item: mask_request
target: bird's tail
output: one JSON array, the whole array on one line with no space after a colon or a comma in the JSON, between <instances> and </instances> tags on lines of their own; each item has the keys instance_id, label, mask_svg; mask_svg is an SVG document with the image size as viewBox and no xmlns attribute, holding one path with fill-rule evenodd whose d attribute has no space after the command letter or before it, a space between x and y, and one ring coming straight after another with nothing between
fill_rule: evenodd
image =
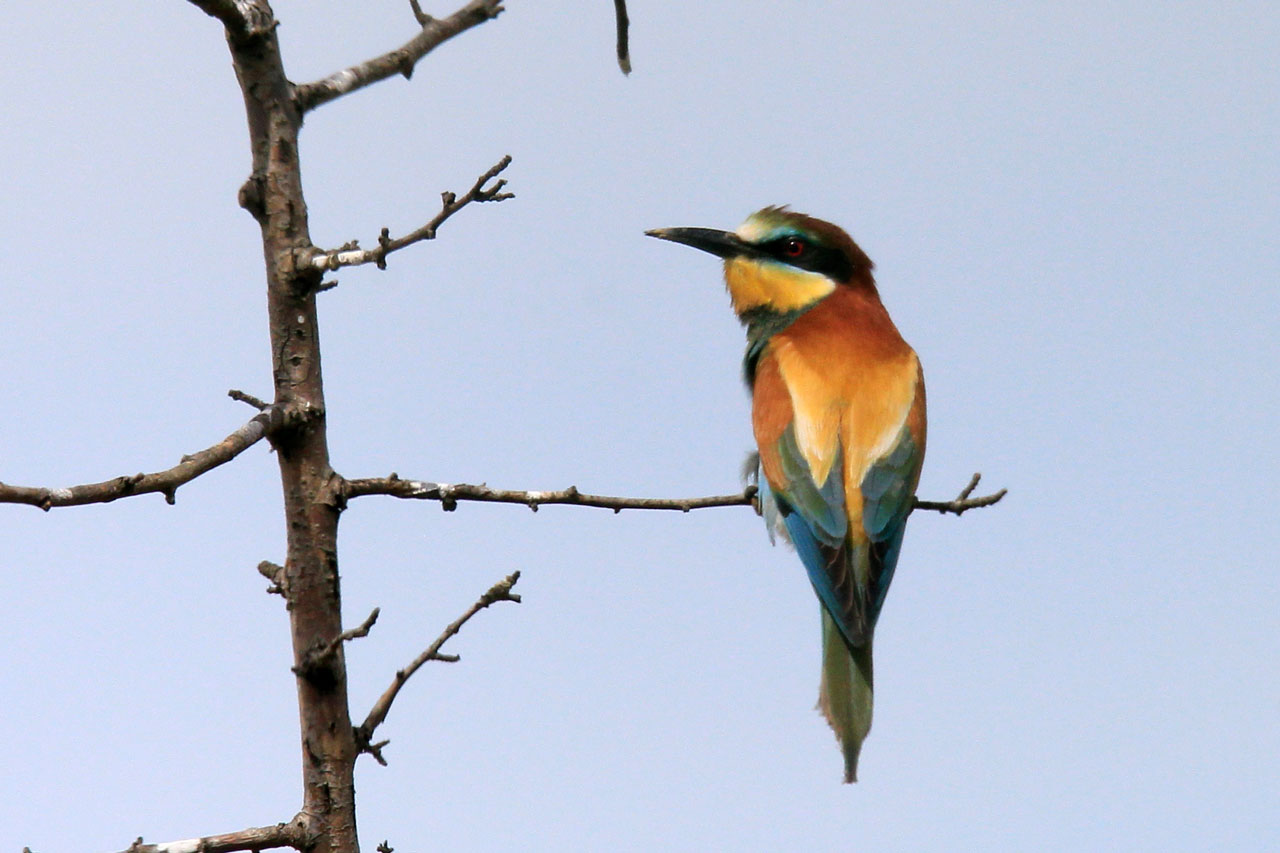
<instances>
[{"instance_id":1,"label":"bird's tail","mask_svg":"<svg viewBox=\"0 0 1280 853\"><path fill-rule=\"evenodd\" d=\"M830 724L842 746L845 762L844 783L856 782L857 765L861 746L871 727L873 698L872 655L870 642L861 648L851 649L834 621L823 606L822 611L823 635L823 663L818 706Z\"/></svg>"}]
</instances>

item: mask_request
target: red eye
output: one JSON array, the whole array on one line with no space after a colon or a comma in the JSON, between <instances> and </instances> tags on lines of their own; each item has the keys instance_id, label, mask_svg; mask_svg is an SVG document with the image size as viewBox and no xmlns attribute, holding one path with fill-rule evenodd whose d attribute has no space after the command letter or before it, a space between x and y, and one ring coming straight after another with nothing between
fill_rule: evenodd
<instances>
[{"instance_id":1,"label":"red eye","mask_svg":"<svg viewBox=\"0 0 1280 853\"><path fill-rule=\"evenodd\" d=\"M806 250L806 244L802 240L793 237L787 239L783 246L784 254L790 257L799 257Z\"/></svg>"}]
</instances>

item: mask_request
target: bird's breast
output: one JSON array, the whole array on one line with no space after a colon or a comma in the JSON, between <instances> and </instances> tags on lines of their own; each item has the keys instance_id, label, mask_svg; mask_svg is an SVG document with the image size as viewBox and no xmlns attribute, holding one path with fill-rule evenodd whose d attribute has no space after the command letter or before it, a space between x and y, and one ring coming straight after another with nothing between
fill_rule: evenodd
<instances>
[{"instance_id":1,"label":"bird's breast","mask_svg":"<svg viewBox=\"0 0 1280 853\"><path fill-rule=\"evenodd\" d=\"M920 381L919 363L912 349L903 341L877 301L872 306L856 299L836 300L840 291L771 338L760 360L753 395L753 421L765 472L772 485L786 490L779 464L770 465L769 452L788 425L793 427L797 446L815 483L821 487L831 475L837 459L841 460L847 507L852 520L860 520L862 502L859 487L870 465L893 450L913 410ZM825 310L834 299L833 310Z\"/></svg>"}]
</instances>

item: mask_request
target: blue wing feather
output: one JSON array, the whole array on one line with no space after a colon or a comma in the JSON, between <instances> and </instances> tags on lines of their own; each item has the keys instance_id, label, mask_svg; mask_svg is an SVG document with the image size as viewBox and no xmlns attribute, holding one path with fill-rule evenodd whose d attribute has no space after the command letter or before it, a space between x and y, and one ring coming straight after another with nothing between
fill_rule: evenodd
<instances>
[{"instance_id":1,"label":"blue wing feather","mask_svg":"<svg viewBox=\"0 0 1280 853\"><path fill-rule=\"evenodd\" d=\"M868 469L860 486L863 498L863 525L870 547L858 545L850 535L843 483L843 466L838 455L824 484L816 484L797 444L793 426L787 428L776 445L786 480L786 489L771 490L762 499L767 507L775 504L817 595L851 647L864 646L870 638L894 572L912 502L912 486L920 455L910 432L904 427L892 449ZM866 561L864 575L869 578L869 589L857 589L854 568Z\"/></svg>"},{"instance_id":2,"label":"blue wing feather","mask_svg":"<svg viewBox=\"0 0 1280 853\"><path fill-rule=\"evenodd\" d=\"M874 625L881 609L895 570L907 520L913 504L913 483L920 464L920 451L908 428L904 425L892 450L869 467L860 486L863 498L863 526L872 544L871 555L870 624Z\"/></svg>"},{"instance_id":3,"label":"blue wing feather","mask_svg":"<svg viewBox=\"0 0 1280 853\"><path fill-rule=\"evenodd\" d=\"M853 566L861 555L849 536L849 524L843 485L842 451L837 450L826 481L820 485L816 483L806 461L800 453L792 424L784 431L776 446L786 482L786 488L773 495L790 540L795 547L818 597L851 647L864 645L867 638L865 611L855 584Z\"/></svg>"},{"instance_id":4,"label":"blue wing feather","mask_svg":"<svg viewBox=\"0 0 1280 853\"><path fill-rule=\"evenodd\" d=\"M852 645L861 645L865 642L847 618L848 605L833 579L831 570L833 563L843 562L848 551L848 545L834 552L830 547L825 547L816 539L810 526L798 512L790 512L784 519L788 535L802 561L815 592L848 643Z\"/></svg>"},{"instance_id":5,"label":"blue wing feather","mask_svg":"<svg viewBox=\"0 0 1280 853\"><path fill-rule=\"evenodd\" d=\"M816 539L829 547L839 548L848 537L848 524L841 471L841 455L838 450L826 482L819 486L812 477L808 464L799 450L793 426L788 426L778 443L779 455L787 482L786 498L791 507L799 511Z\"/></svg>"}]
</instances>

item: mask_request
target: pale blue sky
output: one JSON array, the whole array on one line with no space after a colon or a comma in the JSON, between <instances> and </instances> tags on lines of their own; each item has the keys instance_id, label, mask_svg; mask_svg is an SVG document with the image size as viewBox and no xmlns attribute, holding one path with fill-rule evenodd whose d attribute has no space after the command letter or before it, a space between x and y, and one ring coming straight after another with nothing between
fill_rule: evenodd
<instances>
[{"instance_id":1,"label":"pale blue sky","mask_svg":"<svg viewBox=\"0 0 1280 853\"><path fill-rule=\"evenodd\" d=\"M528 850L1246 850L1280 846L1280 583L1277 579L1277 318L1280 313L1280 14L1274 4L1030 3L1011 9L905 4L632 1L634 75L616 71L610 3L511 0L506 15L440 48L414 74L328 105L308 119L301 148L314 239L326 246L414 228L506 152L515 201L464 210L430 243L393 255L388 271L344 271L321 305L333 464L342 473L661 496L730 492L751 439L739 368L742 340L711 259L642 237L646 227L731 226L762 205L784 203L844 225L876 262L884 301L926 366L931 424L921 494L947 499L977 470L1012 493L1002 506L960 518L914 517L877 635L877 709L856 787L841 786L839 750L814 708L819 666L819 611L794 553L769 546L759 520L742 508L673 515L465 504L449 515L433 504L362 498L342 518L345 613L354 624L380 604L378 627L350 649L352 713L361 718L389 678L496 579L518 567L525 603L484 612L450 646L463 662L424 669L402 693L384 728L390 768L362 760L357 779L364 848ZM219 26L187 2L0 6L4 263L0 347L0 481L56 487L166 466L227 434L252 413L222 396L229 387L270 394L258 227L234 203L249 166L242 107ZM289 819L300 802L296 715L285 614L253 567L284 556L275 461L262 446L178 492L53 513L0 506L4 758L0 850L120 850L139 834L158 841ZM278 2L288 71L302 82L387 49L412 34L407 2Z\"/></svg>"}]
</instances>

